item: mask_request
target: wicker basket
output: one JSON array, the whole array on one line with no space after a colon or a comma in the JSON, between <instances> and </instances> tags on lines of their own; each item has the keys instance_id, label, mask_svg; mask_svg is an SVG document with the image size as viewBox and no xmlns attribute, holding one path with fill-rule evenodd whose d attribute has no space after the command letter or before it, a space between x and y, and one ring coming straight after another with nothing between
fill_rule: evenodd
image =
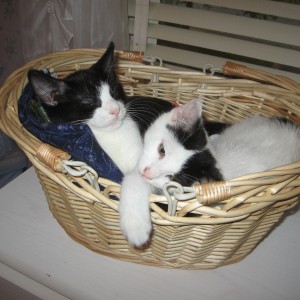
<instances>
[{"instance_id":1,"label":"wicker basket","mask_svg":"<svg viewBox=\"0 0 300 300\"><path fill-rule=\"evenodd\" d=\"M27 71L32 68L41 69L47 67L61 78L76 70L89 67L93 63L103 54L105 50L94 50L82 49L51 54L33 61L14 72L5 82L0 92L1 129L15 140L26 154L34 166L46 196L51 212L67 233L74 239L93 251L116 258L133 262L162 267L172 267L190 269L210 269L237 262L249 254L280 220L286 212L296 206L300 193L300 162L263 172L224 182L218 182L211 185L206 184L183 190L191 197L186 201L172 202L175 214L169 214L157 204L169 202L165 196L151 195L151 214L154 227L152 242L148 248L141 250L130 247L120 231L117 196L120 190L120 185L100 177L97 181L105 188L104 192L97 191L82 176L76 177L66 173L63 162L70 159L68 154L42 143L23 128L19 121L17 111L17 102L27 81ZM117 71L128 95L144 95L162 98L182 104L195 98L203 98L205 115L208 119L233 123L247 116L259 113L268 116L279 116L288 118L300 124L300 85L289 79L264 73L229 63L224 66L223 72L236 77L229 79L206 75L198 72L173 71L162 67L148 66L130 59L140 58L134 53L117 52L120 58ZM210 205L222 201L222 205Z\"/></svg>"}]
</instances>

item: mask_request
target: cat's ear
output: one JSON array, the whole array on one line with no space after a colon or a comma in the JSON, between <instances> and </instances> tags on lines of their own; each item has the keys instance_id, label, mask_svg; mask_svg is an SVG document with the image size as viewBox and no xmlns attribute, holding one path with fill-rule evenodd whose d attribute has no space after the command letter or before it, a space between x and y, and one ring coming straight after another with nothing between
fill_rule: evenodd
<instances>
[{"instance_id":1,"label":"cat's ear","mask_svg":"<svg viewBox=\"0 0 300 300\"><path fill-rule=\"evenodd\" d=\"M110 42L110 43L107 49L100 59L99 58L98 62L94 64L91 68L92 69L96 71L103 71L107 73L107 74L112 73L110 72L114 70L114 65L115 61L114 56L114 50L115 46L113 42Z\"/></svg>"},{"instance_id":2,"label":"cat's ear","mask_svg":"<svg viewBox=\"0 0 300 300\"><path fill-rule=\"evenodd\" d=\"M175 108L171 111L171 124L185 131L189 131L193 129L195 124L200 120L201 120L202 110L202 102L196 99L184 105L179 106Z\"/></svg>"},{"instance_id":3,"label":"cat's ear","mask_svg":"<svg viewBox=\"0 0 300 300\"><path fill-rule=\"evenodd\" d=\"M40 71L34 70L30 70L28 73L28 78L34 90L36 96L47 105L50 106L56 106L58 103L57 98L56 96L62 93L67 89L66 84L64 81L60 80L50 77L42 72Z\"/></svg>"}]
</instances>

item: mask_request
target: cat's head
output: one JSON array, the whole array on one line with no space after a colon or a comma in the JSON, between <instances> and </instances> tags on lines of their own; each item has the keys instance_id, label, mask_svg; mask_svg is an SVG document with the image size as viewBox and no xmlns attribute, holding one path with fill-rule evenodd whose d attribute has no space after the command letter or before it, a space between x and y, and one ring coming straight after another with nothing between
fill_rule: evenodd
<instances>
[{"instance_id":1,"label":"cat's head","mask_svg":"<svg viewBox=\"0 0 300 300\"><path fill-rule=\"evenodd\" d=\"M187 104L174 108L169 112L162 115L151 125L144 138L144 148L138 166L138 170L142 176L154 186L158 188L162 188L164 184L172 180L176 180L176 176L182 173L196 153L205 148L207 141L207 136L202 126L201 118L202 108L202 102L195 100ZM182 184L190 184L190 176L186 174L185 180ZM196 180L193 177L193 182Z\"/></svg>"},{"instance_id":2,"label":"cat's head","mask_svg":"<svg viewBox=\"0 0 300 300\"><path fill-rule=\"evenodd\" d=\"M111 42L103 56L93 65L89 69L77 71L63 79L64 80L52 78L40 71L34 70L30 70L28 74L29 80L33 87L36 97L42 101L45 109L51 121L55 123L87 123L88 125L101 127L114 126L121 122L125 114L125 110L124 105L126 101L126 97L123 89L117 78L114 68L115 59L114 58L114 44Z\"/></svg>"}]
</instances>

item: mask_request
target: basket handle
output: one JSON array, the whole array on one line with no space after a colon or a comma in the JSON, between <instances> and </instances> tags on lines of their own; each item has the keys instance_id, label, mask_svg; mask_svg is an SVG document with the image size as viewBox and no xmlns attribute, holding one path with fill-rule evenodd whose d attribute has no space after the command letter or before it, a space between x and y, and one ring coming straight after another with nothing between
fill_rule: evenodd
<instances>
[{"instance_id":1,"label":"basket handle","mask_svg":"<svg viewBox=\"0 0 300 300\"><path fill-rule=\"evenodd\" d=\"M197 183L193 185L193 186L196 198L202 205L209 205L216 204L225 200L228 200L231 196L231 188L226 183L226 181L220 181L218 182Z\"/></svg>"},{"instance_id":2,"label":"basket handle","mask_svg":"<svg viewBox=\"0 0 300 300\"><path fill-rule=\"evenodd\" d=\"M237 64L228 60L223 67L223 73L226 75L231 75L255 80L269 83L273 84L294 92L297 94L300 94L300 84L293 80L285 76L278 75L274 75L270 73L263 71L251 68L241 64Z\"/></svg>"},{"instance_id":3,"label":"basket handle","mask_svg":"<svg viewBox=\"0 0 300 300\"><path fill-rule=\"evenodd\" d=\"M136 51L119 51L116 53L118 57L119 58L132 61L139 62L143 62L144 54L144 52Z\"/></svg>"},{"instance_id":4,"label":"basket handle","mask_svg":"<svg viewBox=\"0 0 300 300\"><path fill-rule=\"evenodd\" d=\"M44 143L43 143L37 148L36 155L39 161L40 161L50 168L54 171L56 172L63 173L65 169L63 165L63 160L68 160L71 158L70 154L52 146L48 144Z\"/></svg>"}]
</instances>

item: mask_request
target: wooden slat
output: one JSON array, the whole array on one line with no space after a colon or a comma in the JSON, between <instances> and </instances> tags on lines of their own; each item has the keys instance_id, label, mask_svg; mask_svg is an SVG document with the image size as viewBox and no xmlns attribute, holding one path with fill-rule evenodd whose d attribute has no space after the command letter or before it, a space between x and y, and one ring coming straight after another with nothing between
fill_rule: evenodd
<instances>
[{"instance_id":1,"label":"wooden slat","mask_svg":"<svg viewBox=\"0 0 300 300\"><path fill-rule=\"evenodd\" d=\"M246 11L269 15L276 16L283 18L293 19L296 20L300 20L300 5L279 2L266 0L252 0L248 1L242 0L191 0L191 2L202 4L212 5L213 6L224 7L233 9Z\"/></svg>"},{"instance_id":2,"label":"wooden slat","mask_svg":"<svg viewBox=\"0 0 300 300\"><path fill-rule=\"evenodd\" d=\"M141 51L145 52L146 50L147 39L147 35L144 33L147 32L148 22L149 2L148 1L140 0L136 0L135 3L135 21L136 25L134 28L133 51Z\"/></svg>"},{"instance_id":3,"label":"wooden slat","mask_svg":"<svg viewBox=\"0 0 300 300\"><path fill-rule=\"evenodd\" d=\"M157 24L149 24L148 31L148 37L173 42L219 51L237 55L271 62L294 67L300 69L300 52L298 51L264 44L227 37L209 33L189 30ZM129 31L132 35L134 26L133 20L130 20L129 25Z\"/></svg>"},{"instance_id":4,"label":"wooden slat","mask_svg":"<svg viewBox=\"0 0 300 300\"><path fill-rule=\"evenodd\" d=\"M196 31L189 30L173 27L155 24L149 24L148 31L148 37L194 46L242 56L249 57L261 60L278 63L284 65L290 65L297 68L300 68L300 51L287 49L265 44L242 40L219 35Z\"/></svg>"},{"instance_id":5,"label":"wooden slat","mask_svg":"<svg viewBox=\"0 0 300 300\"><path fill-rule=\"evenodd\" d=\"M164 61L173 63L192 68L197 68L202 69L204 65L208 64L212 64L217 68L221 68L225 63L229 59L225 58L222 58L210 55L202 54L184 50L178 49L157 45L148 45L146 55L151 55L158 56ZM273 74L281 75L286 76L300 83L300 74L296 74L279 70L276 70L247 63L243 63L243 64L252 68L258 69L269 72ZM238 63L242 63L236 60L230 60Z\"/></svg>"},{"instance_id":6,"label":"wooden slat","mask_svg":"<svg viewBox=\"0 0 300 300\"><path fill-rule=\"evenodd\" d=\"M174 6L157 3L150 3L148 30L144 30L144 37L148 37L147 54L161 57L165 61L180 65L184 68L197 68L202 69L205 64L210 63L221 67L227 59L273 73L287 76L300 82L300 75L296 68L300 69L300 52L297 48L300 44L300 26L293 26L269 21L259 20L241 16L226 15L226 13L207 11L199 9ZM226 0L222 1L214 0L194 0L192 2L261 13L287 18L300 19L299 6L265 0L242 1L238 0ZM209 55L167 47L153 45L153 39L201 48L206 50L218 51L218 56ZM255 65L254 59L274 63L274 69ZM135 17L135 0L128 0L128 12L131 17ZM153 24L152 20L184 25L189 27L186 29L157 23ZM291 72L283 71L275 69L280 65L291 66ZM129 33L134 35L134 19L129 20ZM241 62L242 57L251 59L253 64ZM281 43L286 43L286 47L280 47ZM272 45L269 41L277 43ZM148 0L137 0L144 2ZM202 27L207 30L203 32Z\"/></svg>"},{"instance_id":7,"label":"wooden slat","mask_svg":"<svg viewBox=\"0 0 300 300\"><path fill-rule=\"evenodd\" d=\"M226 15L226 14L202 10L155 3L150 3L149 19L184 25L199 28L221 32L270 41L289 45L300 46L300 28L292 25L280 24L273 22L242 17L240 16Z\"/></svg>"},{"instance_id":8,"label":"wooden slat","mask_svg":"<svg viewBox=\"0 0 300 300\"><path fill-rule=\"evenodd\" d=\"M127 0L128 4L128 16L130 17L134 17L135 15L135 6L136 0Z\"/></svg>"}]
</instances>

